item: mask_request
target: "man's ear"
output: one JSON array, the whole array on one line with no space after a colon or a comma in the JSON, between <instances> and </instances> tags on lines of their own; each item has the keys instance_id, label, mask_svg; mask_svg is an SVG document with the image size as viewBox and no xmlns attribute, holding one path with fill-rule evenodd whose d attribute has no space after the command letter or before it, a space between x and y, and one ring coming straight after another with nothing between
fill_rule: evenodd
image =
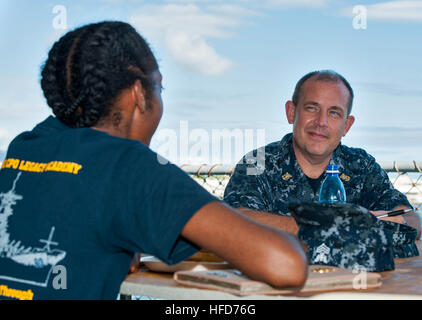
<instances>
[{"instance_id":1,"label":"man's ear","mask_svg":"<svg viewBox=\"0 0 422 320\"><path fill-rule=\"evenodd\" d=\"M286 102L285 106L286 116L289 124L293 124L294 123L295 115L296 105L291 101L290 100Z\"/></svg>"},{"instance_id":2,"label":"man's ear","mask_svg":"<svg viewBox=\"0 0 422 320\"><path fill-rule=\"evenodd\" d=\"M346 124L345 129L343 135L343 137L346 136L347 133L352 126L355 120L355 117L353 116L348 116L346 120Z\"/></svg>"},{"instance_id":3,"label":"man's ear","mask_svg":"<svg viewBox=\"0 0 422 320\"><path fill-rule=\"evenodd\" d=\"M135 105L137 107L140 109L141 113L144 113L146 109L145 94L143 87L140 81L138 80L136 80L134 84L132 86L132 93Z\"/></svg>"}]
</instances>

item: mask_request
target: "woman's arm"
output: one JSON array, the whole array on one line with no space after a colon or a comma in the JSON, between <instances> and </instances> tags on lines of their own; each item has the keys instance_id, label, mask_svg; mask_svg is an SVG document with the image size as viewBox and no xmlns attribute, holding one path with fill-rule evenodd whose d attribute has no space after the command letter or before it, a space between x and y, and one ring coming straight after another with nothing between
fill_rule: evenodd
<instances>
[{"instance_id":1,"label":"woman's arm","mask_svg":"<svg viewBox=\"0 0 422 320\"><path fill-rule=\"evenodd\" d=\"M212 252L228 262L252 279L263 281L277 287L295 287L302 286L306 280L308 267L306 255L299 242L295 237L284 232L258 223L220 202L211 202L200 209L187 223L182 231L182 236L204 249Z\"/></svg>"}]
</instances>

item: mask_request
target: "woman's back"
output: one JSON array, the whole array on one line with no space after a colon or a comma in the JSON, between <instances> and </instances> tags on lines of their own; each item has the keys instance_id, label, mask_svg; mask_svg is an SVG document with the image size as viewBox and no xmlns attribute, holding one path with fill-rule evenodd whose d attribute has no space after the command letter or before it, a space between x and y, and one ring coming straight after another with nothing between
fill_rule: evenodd
<instances>
[{"instance_id":1,"label":"woman's back","mask_svg":"<svg viewBox=\"0 0 422 320\"><path fill-rule=\"evenodd\" d=\"M170 262L175 259L185 259L196 251L193 247L180 255L175 241L188 218L205 203L214 199L172 165L161 165L157 160L157 155L140 142L114 137L102 132L88 128L74 129L65 126L52 116L31 131L18 136L9 147L4 169L0 171L0 189L5 193L13 187L13 193L20 198L9 206L9 216L4 220L8 237L2 247L0 269L0 279L13 278L17 283L13 289L27 291L26 283L36 284L38 290L32 289L36 298L51 298L57 296L76 299L85 298L95 299L106 298L116 298L118 286L124 279L134 252L150 252ZM64 288L54 288L54 276L58 279ZM65 269L67 274L54 275L54 270ZM192 189L192 194L180 192L181 188ZM51 232L51 243L46 247L43 239L48 239ZM71 283L78 282L83 286L67 286L65 282ZM192 209L185 208L188 201ZM23 232L21 225L27 226ZM104 287L104 278L108 284Z\"/></svg>"},{"instance_id":2,"label":"woman's back","mask_svg":"<svg viewBox=\"0 0 422 320\"><path fill-rule=\"evenodd\" d=\"M43 68L41 84L48 103L56 117L51 116L30 131L19 135L10 145L0 173L0 287L12 289L0 291L2 297L40 299L114 299L129 268L132 257L137 252L149 253L170 264L184 260L203 247L227 260L247 275L278 285L300 285L306 279L306 259L300 245L294 238L279 231L256 224L220 202L173 164L163 164L158 155L148 148L149 142L158 125L162 113L161 78L156 61L144 40L128 24L117 22L103 22L82 27L65 34L53 47ZM256 261L250 261L248 255L256 256Z\"/></svg>"}]
</instances>

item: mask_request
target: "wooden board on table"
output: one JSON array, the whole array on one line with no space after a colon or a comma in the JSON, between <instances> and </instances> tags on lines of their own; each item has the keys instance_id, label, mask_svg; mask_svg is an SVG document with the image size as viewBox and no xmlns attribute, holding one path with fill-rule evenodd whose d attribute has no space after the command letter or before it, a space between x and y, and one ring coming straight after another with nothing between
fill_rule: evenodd
<instances>
[{"instance_id":1,"label":"wooden board on table","mask_svg":"<svg viewBox=\"0 0 422 320\"><path fill-rule=\"evenodd\" d=\"M328 266L320 266L314 265L309 267L308 279L303 287L299 288L275 288L263 282L252 280L243 275L237 270L232 269L224 270L192 271L179 271L174 273L174 280L180 284L204 288L219 290L242 296L254 294L290 294L322 291L343 290L362 290L375 288L382 285L380 274L369 272L358 272L351 270Z\"/></svg>"}]
</instances>

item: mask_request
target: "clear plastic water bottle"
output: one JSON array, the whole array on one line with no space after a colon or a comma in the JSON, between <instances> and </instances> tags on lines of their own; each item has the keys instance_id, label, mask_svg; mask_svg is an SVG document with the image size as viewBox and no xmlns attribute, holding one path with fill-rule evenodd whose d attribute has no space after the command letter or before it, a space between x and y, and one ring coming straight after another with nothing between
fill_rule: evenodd
<instances>
[{"instance_id":1,"label":"clear plastic water bottle","mask_svg":"<svg viewBox=\"0 0 422 320\"><path fill-rule=\"evenodd\" d=\"M337 165L331 164L327 166L326 173L326 177L323 182L319 194L319 202L324 203L346 203L346 195L345 190L343 184L338 175L339 171Z\"/></svg>"}]
</instances>

